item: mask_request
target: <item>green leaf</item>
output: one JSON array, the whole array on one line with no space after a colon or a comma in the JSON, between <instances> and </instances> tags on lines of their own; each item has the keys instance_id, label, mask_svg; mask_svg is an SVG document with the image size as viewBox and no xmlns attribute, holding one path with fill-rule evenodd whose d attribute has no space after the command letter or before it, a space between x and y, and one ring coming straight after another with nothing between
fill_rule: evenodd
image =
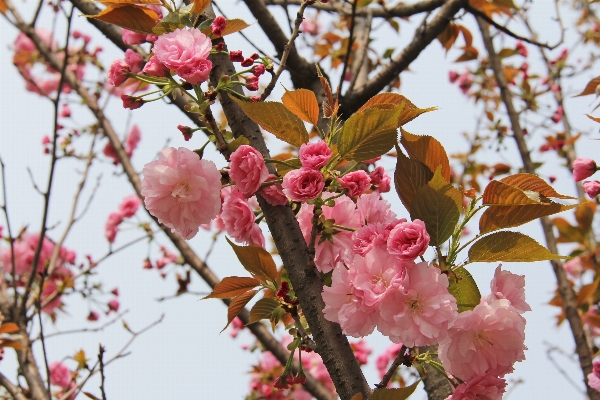
<instances>
[{"instance_id":1,"label":"green leaf","mask_svg":"<svg viewBox=\"0 0 600 400\"><path fill-rule=\"evenodd\" d=\"M308 142L309 139L307 130L302 121L281 103L273 102L245 102L234 97L230 98L238 104L249 118L267 131L271 133L281 140L294 146L299 147L303 144Z\"/></svg>"},{"instance_id":2,"label":"green leaf","mask_svg":"<svg viewBox=\"0 0 600 400\"><path fill-rule=\"evenodd\" d=\"M269 281L273 283L277 281L277 269L272 257L271 254L261 247L257 246L237 246L226 237L227 242L230 244L239 260L246 270L256 277L261 281Z\"/></svg>"},{"instance_id":3,"label":"green leaf","mask_svg":"<svg viewBox=\"0 0 600 400\"><path fill-rule=\"evenodd\" d=\"M403 400L408 398L414 392L421 380L417 381L409 386L402 388L387 388L377 389L369 396L368 400Z\"/></svg>"},{"instance_id":4,"label":"green leaf","mask_svg":"<svg viewBox=\"0 0 600 400\"><path fill-rule=\"evenodd\" d=\"M393 109L366 109L356 113L347 120L344 125L338 143L338 150L341 157L346 159L359 162L380 156L389 151L397 142L397 129L399 116L402 110L402 106L398 106Z\"/></svg>"},{"instance_id":5,"label":"green leaf","mask_svg":"<svg viewBox=\"0 0 600 400\"><path fill-rule=\"evenodd\" d=\"M169 13L157 24L153 27L152 32L157 35L162 35L166 33L172 32L178 29L186 27L191 27L193 23L191 16L191 12L192 4L178 9L174 11Z\"/></svg>"},{"instance_id":6,"label":"green leaf","mask_svg":"<svg viewBox=\"0 0 600 400\"><path fill-rule=\"evenodd\" d=\"M448 276L449 280L449 285L448 290L456 299L459 313L464 311L471 310L480 303L481 295L477 286L472 276L465 268L462 267L452 271Z\"/></svg>"},{"instance_id":7,"label":"green leaf","mask_svg":"<svg viewBox=\"0 0 600 400\"><path fill-rule=\"evenodd\" d=\"M202 299L214 298L218 298L222 299L236 297L252 289L261 284L257 279L249 277L238 277L234 276L232 277L224 277L221 282L218 283L210 294Z\"/></svg>"},{"instance_id":8,"label":"green leaf","mask_svg":"<svg viewBox=\"0 0 600 400\"><path fill-rule=\"evenodd\" d=\"M462 194L441 176L441 167L438 167L431 181L416 192L410 207L410 215L412 220L419 219L423 221L430 236L430 246L439 246L449 239L453 232L460 218L460 212L462 205Z\"/></svg>"},{"instance_id":9,"label":"green leaf","mask_svg":"<svg viewBox=\"0 0 600 400\"><path fill-rule=\"evenodd\" d=\"M402 132L400 143L403 145L411 159L414 159L426 165L432 172L436 171L439 166L441 166L441 174L446 181L450 181L450 173L451 171L449 161L445 150L439 141L432 137L427 135L414 135L401 128L401 134Z\"/></svg>"},{"instance_id":10,"label":"green leaf","mask_svg":"<svg viewBox=\"0 0 600 400\"><path fill-rule=\"evenodd\" d=\"M253 290L245 293L234 298L230 303L228 308L227 321L227 325L223 328L222 332L226 329L233 320L245 306L256 294L259 290Z\"/></svg>"},{"instance_id":11,"label":"green leaf","mask_svg":"<svg viewBox=\"0 0 600 400\"><path fill-rule=\"evenodd\" d=\"M271 317L275 311L280 305L278 301L272 298L264 298L257 301L250 311L248 325L259 321L263 319L271 319Z\"/></svg>"},{"instance_id":12,"label":"green leaf","mask_svg":"<svg viewBox=\"0 0 600 400\"><path fill-rule=\"evenodd\" d=\"M503 231L490 234L476 241L469 250L469 260L472 262L478 261L485 262L526 262L561 259L569 258L554 254L538 243L532 238L521 233L515 232Z\"/></svg>"},{"instance_id":13,"label":"green leaf","mask_svg":"<svg viewBox=\"0 0 600 400\"><path fill-rule=\"evenodd\" d=\"M433 175L429 168L419 161L409 159L402 152L398 152L397 157L396 169L394 174L395 188L398 195L405 208L409 211L413 199L417 191L428 183L432 179Z\"/></svg>"},{"instance_id":14,"label":"green leaf","mask_svg":"<svg viewBox=\"0 0 600 400\"><path fill-rule=\"evenodd\" d=\"M248 145L250 144L249 140L245 137L243 136L239 136L239 137L235 139L228 143L227 142L227 147L230 152L234 152L239 147L242 145Z\"/></svg>"}]
</instances>

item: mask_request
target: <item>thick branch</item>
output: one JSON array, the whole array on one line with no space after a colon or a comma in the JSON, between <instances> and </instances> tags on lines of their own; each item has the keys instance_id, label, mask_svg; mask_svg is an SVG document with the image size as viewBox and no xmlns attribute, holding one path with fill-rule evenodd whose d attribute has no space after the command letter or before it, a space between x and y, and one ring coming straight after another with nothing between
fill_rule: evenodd
<instances>
[{"instance_id":1,"label":"thick branch","mask_svg":"<svg viewBox=\"0 0 600 400\"><path fill-rule=\"evenodd\" d=\"M346 118L352 114L370 98L382 90L417 58L422 51L444 30L459 10L468 4L468 0L448 0L433 19L432 21L422 25L415 33L414 37L410 44L396 57L388 64L372 79L366 84L345 95L341 101L341 114Z\"/></svg>"},{"instance_id":2,"label":"thick branch","mask_svg":"<svg viewBox=\"0 0 600 400\"><path fill-rule=\"evenodd\" d=\"M560 261L554 260L551 264L557 279L559 293L562 299L565 314L570 326L575 341L576 349L583 375L583 381L586 386L588 395L591 400L600 400L600 392L588 387L586 376L592 372L592 354L587 342L581 319L577 308L576 297ZM476 18L478 23L496 80L501 93L502 100L505 105L512 128L514 137L522 159L525 171L529 173L535 173L535 169L528 150L520 123L518 114L514 106L512 95L508 87L508 83L504 74L500 60L495 50L488 26L482 19ZM557 246L551 222L548 218L542 218L541 222L548 249L553 253L557 253Z\"/></svg>"},{"instance_id":3,"label":"thick branch","mask_svg":"<svg viewBox=\"0 0 600 400\"><path fill-rule=\"evenodd\" d=\"M1 373L0 374L0 385L5 388L12 397L16 400L27 400L27 399L17 386L14 385L6 376Z\"/></svg>"},{"instance_id":4,"label":"thick branch","mask_svg":"<svg viewBox=\"0 0 600 400\"><path fill-rule=\"evenodd\" d=\"M323 313L324 303L321 296L322 284L317 269L309 266L308 251L306 243L291 208L283 206L272 207L262 197L257 196L269 228L303 311L317 345L317 351L321 356L328 371L342 400L350 399L354 394L361 392L367 398L371 391L362 373L346 337L342 332L340 326L325 319ZM221 93L221 103L234 135L246 137L252 146L259 150L266 159L270 157L259 127L246 116L236 103L231 100L226 93ZM233 75L235 69L227 56L222 54L214 54L210 56L214 66L211 75L211 81L214 85L222 75Z\"/></svg>"}]
</instances>

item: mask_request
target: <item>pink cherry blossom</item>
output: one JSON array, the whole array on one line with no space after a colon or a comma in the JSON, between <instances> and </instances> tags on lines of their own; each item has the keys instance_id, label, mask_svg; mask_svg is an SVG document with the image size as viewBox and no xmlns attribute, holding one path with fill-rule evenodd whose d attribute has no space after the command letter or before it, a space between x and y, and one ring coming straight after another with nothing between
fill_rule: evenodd
<instances>
[{"instance_id":1,"label":"pink cherry blossom","mask_svg":"<svg viewBox=\"0 0 600 400\"><path fill-rule=\"evenodd\" d=\"M40 233L31 233L25 232L13 243L14 259L15 262L14 267L15 274L18 276L30 273L34 259L35 253L40 237ZM47 262L49 261L55 248L55 244L46 237L42 240L42 245L37 266L37 271L43 271ZM5 248L0 253L0 260L4 270L7 274L12 274L13 265L12 262L12 256L10 248Z\"/></svg>"},{"instance_id":2,"label":"pink cherry blossom","mask_svg":"<svg viewBox=\"0 0 600 400\"><path fill-rule=\"evenodd\" d=\"M118 232L118 228L120 224L123 220L123 215L119 212L112 212L107 219L105 226L105 236L110 243L114 242Z\"/></svg>"},{"instance_id":3,"label":"pink cherry blossom","mask_svg":"<svg viewBox=\"0 0 600 400\"><path fill-rule=\"evenodd\" d=\"M583 183L583 187L586 193L589 197L593 199L600 194L600 181L595 180L597 181L584 181Z\"/></svg>"},{"instance_id":4,"label":"pink cherry blossom","mask_svg":"<svg viewBox=\"0 0 600 400\"><path fill-rule=\"evenodd\" d=\"M57 361L52 363L48 366L50 373L50 381L52 385L58 386L64 388L68 387L72 380L71 373L68 367L64 363Z\"/></svg>"},{"instance_id":5,"label":"pink cherry blossom","mask_svg":"<svg viewBox=\"0 0 600 400\"><path fill-rule=\"evenodd\" d=\"M402 342L398 344L393 344L387 347L385 351L376 359L376 367L379 373L379 377L382 378L386 374L389 363L395 359L398 355L403 345Z\"/></svg>"},{"instance_id":6,"label":"pink cherry blossom","mask_svg":"<svg viewBox=\"0 0 600 400\"><path fill-rule=\"evenodd\" d=\"M426 250L430 240L429 234L427 233L425 225L421 220L416 219L411 222L405 222L397 224L391 232L388 238L388 251L400 259L410 261L424 254Z\"/></svg>"},{"instance_id":7,"label":"pink cherry blossom","mask_svg":"<svg viewBox=\"0 0 600 400\"><path fill-rule=\"evenodd\" d=\"M113 86L119 86L125 82L128 78L128 74L132 71L130 67L124 60L118 59L113 62L110 66L107 79L109 84Z\"/></svg>"},{"instance_id":8,"label":"pink cherry blossom","mask_svg":"<svg viewBox=\"0 0 600 400\"><path fill-rule=\"evenodd\" d=\"M299 158L302 166L307 168L316 169L320 169L326 165L330 158L332 154L330 149L325 141L320 141L316 142L311 142L302 144L299 150Z\"/></svg>"},{"instance_id":9,"label":"pink cherry blossom","mask_svg":"<svg viewBox=\"0 0 600 400\"><path fill-rule=\"evenodd\" d=\"M272 206L278 206L287 205L288 200L283 191L281 183L276 183L264 187L259 191L260 195ZM266 181L269 182L275 181L278 178L274 175L270 173Z\"/></svg>"},{"instance_id":10,"label":"pink cherry blossom","mask_svg":"<svg viewBox=\"0 0 600 400\"><path fill-rule=\"evenodd\" d=\"M359 364L367 365L368 361L368 357L372 352L372 350L364 339L362 339L356 342L351 342L350 345Z\"/></svg>"},{"instance_id":11,"label":"pink cherry blossom","mask_svg":"<svg viewBox=\"0 0 600 400\"><path fill-rule=\"evenodd\" d=\"M110 142L108 142L105 146L103 150L103 154L107 157L112 159L114 164L114 165L118 165L120 162L115 150Z\"/></svg>"},{"instance_id":12,"label":"pink cherry blossom","mask_svg":"<svg viewBox=\"0 0 600 400\"><path fill-rule=\"evenodd\" d=\"M353 233L352 238L352 251L356 254L364 256L370 251L375 248L380 248L383 250L387 251L387 241L390 232L396 224L396 222L387 224L385 223L375 223L363 226L363 227Z\"/></svg>"},{"instance_id":13,"label":"pink cherry blossom","mask_svg":"<svg viewBox=\"0 0 600 400\"><path fill-rule=\"evenodd\" d=\"M438 351L439 357L447 372L452 374L464 381L486 374L502 376L513 371L513 366L515 362L524 360L526 347L524 343L525 333L525 320L506 298L488 303L483 302L473 309L460 313L448 330L448 336L440 343Z\"/></svg>"},{"instance_id":14,"label":"pink cherry blossom","mask_svg":"<svg viewBox=\"0 0 600 400\"><path fill-rule=\"evenodd\" d=\"M57 296L51 300L42 308L42 312L49 315L53 313L58 308L62 305L62 302L58 286L55 280L49 280L45 282L44 287L41 294L41 298L43 305L51 297Z\"/></svg>"},{"instance_id":15,"label":"pink cherry blossom","mask_svg":"<svg viewBox=\"0 0 600 400\"><path fill-rule=\"evenodd\" d=\"M199 30L195 28L188 29L177 29L174 31L160 36L156 41L154 45L153 50L158 60L168 68L175 71L179 76L192 84L198 84L207 80L213 64L207 58L213 45L210 39Z\"/></svg>"},{"instance_id":16,"label":"pink cherry blossom","mask_svg":"<svg viewBox=\"0 0 600 400\"><path fill-rule=\"evenodd\" d=\"M133 153L141 139L141 131L137 125L133 125L125 141L125 150L128 156L132 157Z\"/></svg>"},{"instance_id":17,"label":"pink cherry blossom","mask_svg":"<svg viewBox=\"0 0 600 400\"><path fill-rule=\"evenodd\" d=\"M185 148L176 149L168 146L159 155L159 159L145 165L143 171L142 194L145 198L145 205L149 212L156 217L162 223L186 239L190 239L196 235L201 224L206 224L218 214L221 204L220 194L221 182L221 175L212 161L201 160L197 154Z\"/></svg>"},{"instance_id":18,"label":"pink cherry blossom","mask_svg":"<svg viewBox=\"0 0 600 400\"><path fill-rule=\"evenodd\" d=\"M168 75L169 71L158 59L155 55L152 55L148 61L143 68L143 72L150 76L162 77L166 77Z\"/></svg>"},{"instance_id":19,"label":"pink cherry blossom","mask_svg":"<svg viewBox=\"0 0 600 400\"><path fill-rule=\"evenodd\" d=\"M303 167L289 172L285 176L282 183L283 191L292 201L300 202L304 202L315 199L319 196L325 187L325 183L322 174L317 170Z\"/></svg>"},{"instance_id":20,"label":"pink cherry blossom","mask_svg":"<svg viewBox=\"0 0 600 400\"><path fill-rule=\"evenodd\" d=\"M346 194L351 197L355 197L359 196L367 191L370 187L370 179L368 174L362 170L351 172L338 179L338 183L342 186L341 187L347 190Z\"/></svg>"},{"instance_id":21,"label":"pink cherry blossom","mask_svg":"<svg viewBox=\"0 0 600 400\"><path fill-rule=\"evenodd\" d=\"M134 216L142 202L140 198L136 195L130 195L132 196L125 197L119 205L118 208L118 212L125 218L130 218Z\"/></svg>"},{"instance_id":22,"label":"pink cherry blossom","mask_svg":"<svg viewBox=\"0 0 600 400\"><path fill-rule=\"evenodd\" d=\"M213 21L211 24L211 30L212 34L216 37L220 37L222 36L227 24L227 20L222 16L217 16Z\"/></svg>"},{"instance_id":23,"label":"pink cherry blossom","mask_svg":"<svg viewBox=\"0 0 600 400\"><path fill-rule=\"evenodd\" d=\"M386 200L382 198L378 193L373 192L368 194L365 194L359 197L356 203L360 218L361 223L365 224L380 223L388 223L394 221L397 215L391 210L391 204ZM400 222L407 222L403 218Z\"/></svg>"},{"instance_id":24,"label":"pink cherry blossom","mask_svg":"<svg viewBox=\"0 0 600 400\"><path fill-rule=\"evenodd\" d=\"M487 303L489 303L497 299L506 299L510 301L511 305L517 309L521 313L532 310L525 300L525 280L524 276L513 274L508 271L502 271L500 266L498 266L495 271L495 275L490 284L492 293L488 297Z\"/></svg>"},{"instance_id":25,"label":"pink cherry blossom","mask_svg":"<svg viewBox=\"0 0 600 400\"><path fill-rule=\"evenodd\" d=\"M125 61L130 68L132 73L137 74L142 71L143 67L144 67L145 63L144 59L137 53L131 49L127 49L124 55Z\"/></svg>"},{"instance_id":26,"label":"pink cherry blossom","mask_svg":"<svg viewBox=\"0 0 600 400\"><path fill-rule=\"evenodd\" d=\"M576 279L580 278L584 270L580 257L575 257L570 260L566 261L563 265L564 270L565 270L571 279Z\"/></svg>"},{"instance_id":27,"label":"pink cherry blossom","mask_svg":"<svg viewBox=\"0 0 600 400\"><path fill-rule=\"evenodd\" d=\"M131 45L135 45L144 43L146 40L146 34L134 32L126 29L122 29L122 39L125 44Z\"/></svg>"},{"instance_id":28,"label":"pink cherry blossom","mask_svg":"<svg viewBox=\"0 0 600 400\"><path fill-rule=\"evenodd\" d=\"M118 312L120 304L118 300L116 299L112 299L112 300L108 302L108 310L107 314L111 312Z\"/></svg>"},{"instance_id":29,"label":"pink cherry blossom","mask_svg":"<svg viewBox=\"0 0 600 400\"><path fill-rule=\"evenodd\" d=\"M600 391L600 361L594 361L593 366L593 372L587 375L588 383L589 386L594 389L598 391Z\"/></svg>"},{"instance_id":30,"label":"pink cherry blossom","mask_svg":"<svg viewBox=\"0 0 600 400\"><path fill-rule=\"evenodd\" d=\"M383 167L379 166L373 171L369 175L371 180L371 184L375 186L380 193L385 193L390 191L390 185L391 179L389 175L385 171Z\"/></svg>"},{"instance_id":31,"label":"pink cherry blossom","mask_svg":"<svg viewBox=\"0 0 600 400\"><path fill-rule=\"evenodd\" d=\"M379 307L382 320L378 327L379 331L396 343L402 342L408 347L432 345L437 343L446 336L449 324L457 315L457 307L456 300L448 291L448 279L439 269L423 262L409 267L407 273L399 284L400 288L387 297L383 299Z\"/></svg>"},{"instance_id":32,"label":"pink cherry blossom","mask_svg":"<svg viewBox=\"0 0 600 400\"><path fill-rule=\"evenodd\" d=\"M264 159L260 152L248 145L241 145L231 154L230 161L230 169L229 174L231 178L235 183L236 187L248 198L255 194L259 189L262 183L266 180L269 175Z\"/></svg>"},{"instance_id":33,"label":"pink cherry blossom","mask_svg":"<svg viewBox=\"0 0 600 400\"><path fill-rule=\"evenodd\" d=\"M265 240L260 228L255 222L255 215L247 200L243 196L231 194L224 200L222 210L219 216L224 228L231 237L238 242L243 242L252 245L263 247L265 246ZM233 191L238 191L234 187Z\"/></svg>"},{"instance_id":34,"label":"pink cherry blossom","mask_svg":"<svg viewBox=\"0 0 600 400\"><path fill-rule=\"evenodd\" d=\"M578 158L573 161L573 179L578 182L589 177L595 173L598 168L594 160L586 158Z\"/></svg>"},{"instance_id":35,"label":"pink cherry blossom","mask_svg":"<svg viewBox=\"0 0 600 400\"><path fill-rule=\"evenodd\" d=\"M505 380L496 376L487 374L489 375L477 376L457 386L452 395L446 398L446 400L501 400L505 391L506 385L507 385Z\"/></svg>"}]
</instances>

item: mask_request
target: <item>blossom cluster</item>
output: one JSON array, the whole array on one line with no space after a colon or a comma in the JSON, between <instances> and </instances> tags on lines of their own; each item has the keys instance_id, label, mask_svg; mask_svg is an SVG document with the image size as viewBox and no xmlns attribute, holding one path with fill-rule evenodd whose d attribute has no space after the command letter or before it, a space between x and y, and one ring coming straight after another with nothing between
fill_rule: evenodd
<instances>
[{"instance_id":1,"label":"blossom cluster","mask_svg":"<svg viewBox=\"0 0 600 400\"><path fill-rule=\"evenodd\" d=\"M598 169L595 161L591 159L585 158L577 158L573 163L573 178L577 183L592 176ZM594 198L600 194L600 181L596 180L591 181L584 181L583 186L586 193L590 198Z\"/></svg>"}]
</instances>

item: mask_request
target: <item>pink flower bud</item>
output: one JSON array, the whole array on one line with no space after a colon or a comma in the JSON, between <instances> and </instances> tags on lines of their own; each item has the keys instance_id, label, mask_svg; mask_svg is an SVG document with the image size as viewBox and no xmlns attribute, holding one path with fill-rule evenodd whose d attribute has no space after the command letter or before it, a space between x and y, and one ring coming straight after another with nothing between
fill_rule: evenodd
<instances>
[{"instance_id":1,"label":"pink flower bud","mask_svg":"<svg viewBox=\"0 0 600 400\"><path fill-rule=\"evenodd\" d=\"M122 39L125 44L131 45L135 45L144 43L146 40L146 34L134 32L126 29L122 29Z\"/></svg>"},{"instance_id":2,"label":"pink flower bud","mask_svg":"<svg viewBox=\"0 0 600 400\"><path fill-rule=\"evenodd\" d=\"M589 177L595 173L598 169L595 161L587 158L577 158L573 163L573 179L578 182Z\"/></svg>"},{"instance_id":3,"label":"pink flower bud","mask_svg":"<svg viewBox=\"0 0 600 400\"><path fill-rule=\"evenodd\" d=\"M449 79L450 83L455 83L457 80L459 76L457 72L455 71L449 71Z\"/></svg>"},{"instance_id":4,"label":"pink flower bud","mask_svg":"<svg viewBox=\"0 0 600 400\"><path fill-rule=\"evenodd\" d=\"M257 64L253 66L252 71L255 76L258 77L265 73L266 68L264 64Z\"/></svg>"},{"instance_id":5,"label":"pink flower bud","mask_svg":"<svg viewBox=\"0 0 600 400\"><path fill-rule=\"evenodd\" d=\"M242 61L241 66L246 67L252 66L254 64L254 60L251 58L247 58Z\"/></svg>"},{"instance_id":6,"label":"pink flower bud","mask_svg":"<svg viewBox=\"0 0 600 400\"><path fill-rule=\"evenodd\" d=\"M97 321L99 318L99 313L95 311L90 311L89 315L87 316L87 320L90 321Z\"/></svg>"},{"instance_id":7,"label":"pink flower bud","mask_svg":"<svg viewBox=\"0 0 600 400\"><path fill-rule=\"evenodd\" d=\"M600 194L600 182L596 180L597 181L584 181L583 183L583 187L586 193L589 197L593 199L594 198Z\"/></svg>"},{"instance_id":8,"label":"pink flower bud","mask_svg":"<svg viewBox=\"0 0 600 400\"><path fill-rule=\"evenodd\" d=\"M235 62L240 62L244 61L244 58L241 50L232 50L234 51L230 51L230 61Z\"/></svg>"},{"instance_id":9,"label":"pink flower bud","mask_svg":"<svg viewBox=\"0 0 600 400\"><path fill-rule=\"evenodd\" d=\"M226 19L222 16L217 16L214 20L211 25L211 30L212 34L216 37L220 37L223 35L223 31L225 30L227 23Z\"/></svg>"},{"instance_id":10,"label":"pink flower bud","mask_svg":"<svg viewBox=\"0 0 600 400\"><path fill-rule=\"evenodd\" d=\"M143 106L145 102L143 99L123 94L122 96L121 94L121 99L123 102L123 106L124 108L132 110L137 109Z\"/></svg>"},{"instance_id":11,"label":"pink flower bud","mask_svg":"<svg viewBox=\"0 0 600 400\"><path fill-rule=\"evenodd\" d=\"M246 88L251 91L254 91L258 90L259 87L258 82L258 77L255 76L255 75L251 75L246 77Z\"/></svg>"},{"instance_id":12,"label":"pink flower bud","mask_svg":"<svg viewBox=\"0 0 600 400\"><path fill-rule=\"evenodd\" d=\"M118 312L118 311L120 304L118 300L116 299L112 299L112 300L108 302L108 306L109 310L107 313L107 314L111 312Z\"/></svg>"},{"instance_id":13,"label":"pink flower bud","mask_svg":"<svg viewBox=\"0 0 600 400\"><path fill-rule=\"evenodd\" d=\"M118 297L119 295L119 289L117 288L115 288L110 292L114 295Z\"/></svg>"},{"instance_id":14,"label":"pink flower bud","mask_svg":"<svg viewBox=\"0 0 600 400\"><path fill-rule=\"evenodd\" d=\"M131 49L127 49L125 53L125 61L129 66L132 73L137 74L144 68L145 63L142 57L137 53Z\"/></svg>"},{"instance_id":15,"label":"pink flower bud","mask_svg":"<svg viewBox=\"0 0 600 400\"><path fill-rule=\"evenodd\" d=\"M117 87L124 83L128 78L127 74L131 72L130 66L123 60L114 60L109 69L108 78L108 83L113 86Z\"/></svg>"}]
</instances>

